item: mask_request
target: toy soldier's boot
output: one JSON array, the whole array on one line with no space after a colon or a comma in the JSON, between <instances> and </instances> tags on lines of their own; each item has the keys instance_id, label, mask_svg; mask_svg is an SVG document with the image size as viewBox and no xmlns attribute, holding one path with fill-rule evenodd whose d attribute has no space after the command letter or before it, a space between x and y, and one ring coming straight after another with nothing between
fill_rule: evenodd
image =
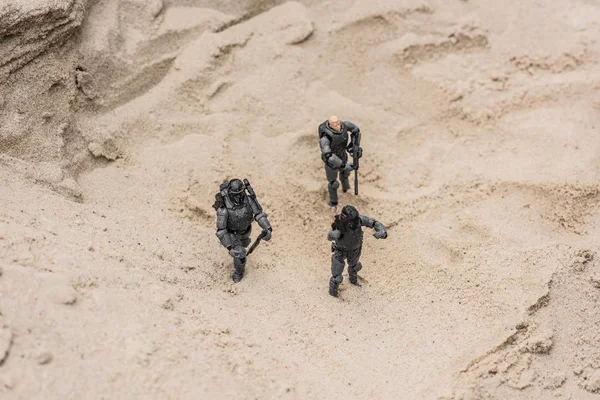
<instances>
[{"instance_id":1,"label":"toy soldier's boot","mask_svg":"<svg viewBox=\"0 0 600 400\"><path fill-rule=\"evenodd\" d=\"M362 268L362 266L360 262L353 266L348 266L348 269L349 279L351 283L357 286L361 286L358 282L358 273Z\"/></svg>"},{"instance_id":2,"label":"toy soldier's boot","mask_svg":"<svg viewBox=\"0 0 600 400\"><path fill-rule=\"evenodd\" d=\"M341 275L336 276L338 277L331 276L329 283L329 294L332 296L337 297L338 295L338 290L339 286L343 279Z\"/></svg>"},{"instance_id":3,"label":"toy soldier's boot","mask_svg":"<svg viewBox=\"0 0 600 400\"><path fill-rule=\"evenodd\" d=\"M350 189L349 178L349 172L345 172L345 171L340 173L340 178L342 187L342 191L345 193L346 192Z\"/></svg>"},{"instance_id":4,"label":"toy soldier's boot","mask_svg":"<svg viewBox=\"0 0 600 400\"><path fill-rule=\"evenodd\" d=\"M244 275L246 260L246 258L238 258L234 257L234 271L232 277L233 283L237 283L241 281Z\"/></svg>"},{"instance_id":5,"label":"toy soldier's boot","mask_svg":"<svg viewBox=\"0 0 600 400\"><path fill-rule=\"evenodd\" d=\"M330 199L329 204L330 206L335 207L338 205L338 199L337 190L339 186L339 182L336 180L328 182L328 190Z\"/></svg>"},{"instance_id":6,"label":"toy soldier's boot","mask_svg":"<svg viewBox=\"0 0 600 400\"><path fill-rule=\"evenodd\" d=\"M329 294L332 296L337 297L338 293L338 288L343 279L344 261L344 255L342 251L336 250L332 253L331 263L331 267L332 275L330 279L329 286Z\"/></svg>"}]
</instances>

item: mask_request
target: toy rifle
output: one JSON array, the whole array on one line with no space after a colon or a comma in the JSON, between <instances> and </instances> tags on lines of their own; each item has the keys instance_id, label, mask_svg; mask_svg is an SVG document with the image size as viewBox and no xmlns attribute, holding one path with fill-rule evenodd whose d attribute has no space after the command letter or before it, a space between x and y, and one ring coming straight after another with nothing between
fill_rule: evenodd
<instances>
[{"instance_id":1,"label":"toy rifle","mask_svg":"<svg viewBox=\"0 0 600 400\"><path fill-rule=\"evenodd\" d=\"M354 180L354 195L358 195L358 180L359 158L359 154L361 135L360 131L354 135L353 152L353 158Z\"/></svg>"},{"instance_id":2,"label":"toy rifle","mask_svg":"<svg viewBox=\"0 0 600 400\"><path fill-rule=\"evenodd\" d=\"M261 212L263 211L261 206L259 202L257 200L256 195L247 178L246 177L243 181L245 188L248 192L249 196L254 200L260 211Z\"/></svg>"},{"instance_id":3,"label":"toy rifle","mask_svg":"<svg viewBox=\"0 0 600 400\"><path fill-rule=\"evenodd\" d=\"M265 230L262 231L249 249L247 253L246 254L247 256L251 254L260 243L262 239L266 236L267 232L266 228Z\"/></svg>"},{"instance_id":4,"label":"toy rifle","mask_svg":"<svg viewBox=\"0 0 600 400\"><path fill-rule=\"evenodd\" d=\"M248 180L249 179L244 179L243 181L245 188L248 192L250 197L254 200L260 211L262 212L262 208L256 199L256 197L255 193ZM246 255L250 255L256 248L267 234L267 230L266 229L261 232L257 238L251 246L246 254Z\"/></svg>"}]
</instances>

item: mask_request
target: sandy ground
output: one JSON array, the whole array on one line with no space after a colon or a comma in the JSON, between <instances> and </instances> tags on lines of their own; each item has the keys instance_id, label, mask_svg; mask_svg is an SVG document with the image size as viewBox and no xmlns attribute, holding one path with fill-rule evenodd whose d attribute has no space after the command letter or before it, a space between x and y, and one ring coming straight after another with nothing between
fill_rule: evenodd
<instances>
[{"instance_id":1,"label":"sandy ground","mask_svg":"<svg viewBox=\"0 0 600 400\"><path fill-rule=\"evenodd\" d=\"M553 1L481 0L324 1L108 0L0 0L0 399L27 399L599 399L600 390L600 5L594 0ZM355 122L364 134L360 195L342 194L340 200L385 223L390 238L378 241L368 235L363 252L362 289L343 281L339 299L328 296L330 244L324 239L335 212L326 205L326 184L318 149L317 126L332 113ZM235 285L230 280L231 260L215 236L214 195L223 178L249 178L274 226L273 239L250 256L244 281Z\"/></svg>"}]
</instances>

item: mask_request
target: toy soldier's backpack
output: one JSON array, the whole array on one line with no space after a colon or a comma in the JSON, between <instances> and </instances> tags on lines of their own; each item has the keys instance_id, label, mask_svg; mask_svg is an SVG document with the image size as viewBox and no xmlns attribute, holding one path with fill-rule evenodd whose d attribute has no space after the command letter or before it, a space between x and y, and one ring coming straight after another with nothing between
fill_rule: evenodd
<instances>
[{"instance_id":1,"label":"toy soldier's backpack","mask_svg":"<svg viewBox=\"0 0 600 400\"><path fill-rule=\"evenodd\" d=\"M226 194L227 196L227 189L229 184L229 180L224 180L221 184L219 188L219 192L215 195L215 204L214 202L213 207L216 211L217 210L226 206L225 199Z\"/></svg>"}]
</instances>

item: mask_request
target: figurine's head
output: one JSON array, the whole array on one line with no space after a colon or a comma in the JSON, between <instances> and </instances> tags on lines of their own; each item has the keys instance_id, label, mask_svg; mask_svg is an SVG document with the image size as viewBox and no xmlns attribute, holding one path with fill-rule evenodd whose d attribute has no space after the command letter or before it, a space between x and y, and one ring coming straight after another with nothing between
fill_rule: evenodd
<instances>
[{"instance_id":1,"label":"figurine's head","mask_svg":"<svg viewBox=\"0 0 600 400\"><path fill-rule=\"evenodd\" d=\"M242 181L238 179L234 179L229 182L228 189L228 193L230 198L234 204L239 205L243 203L244 197L244 191L245 187Z\"/></svg>"},{"instance_id":2,"label":"figurine's head","mask_svg":"<svg viewBox=\"0 0 600 400\"><path fill-rule=\"evenodd\" d=\"M344 220L348 219L347 225L351 229L356 229L360 224L360 216L356 208L349 205L345 205L342 209L340 216Z\"/></svg>"},{"instance_id":3,"label":"figurine's head","mask_svg":"<svg viewBox=\"0 0 600 400\"><path fill-rule=\"evenodd\" d=\"M335 116L331 116L328 121L329 127L335 131L338 132L341 130L341 123L337 116L333 115Z\"/></svg>"}]
</instances>

